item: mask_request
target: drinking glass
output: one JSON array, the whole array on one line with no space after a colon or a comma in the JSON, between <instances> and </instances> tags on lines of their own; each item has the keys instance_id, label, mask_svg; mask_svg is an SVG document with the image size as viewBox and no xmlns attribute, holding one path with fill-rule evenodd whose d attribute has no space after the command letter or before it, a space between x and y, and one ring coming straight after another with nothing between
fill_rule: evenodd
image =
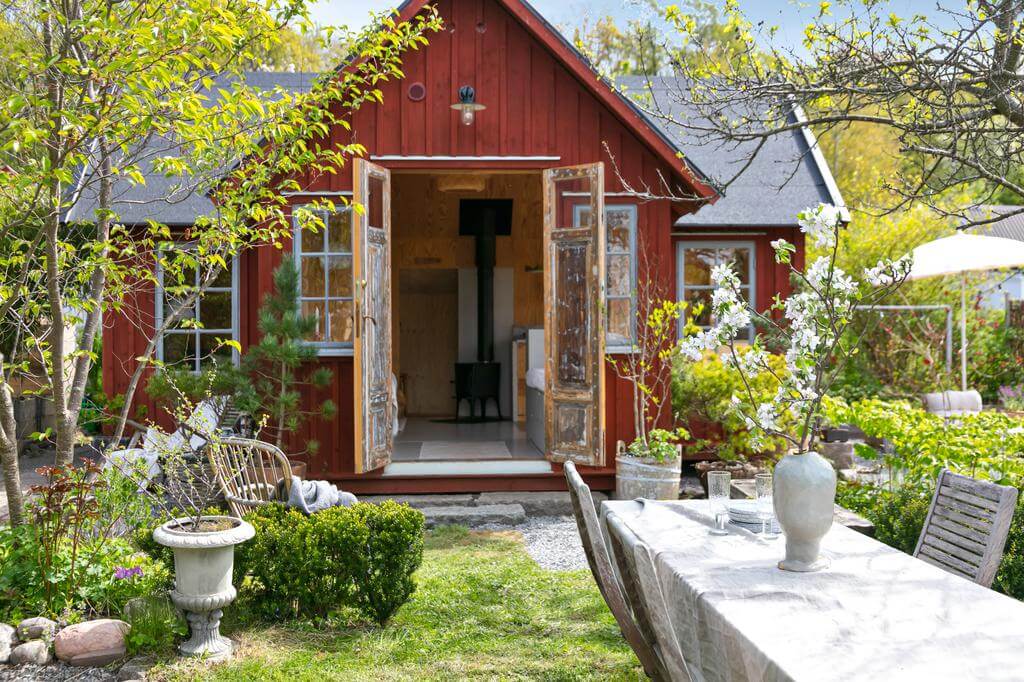
<instances>
[{"instance_id":1,"label":"drinking glass","mask_svg":"<svg viewBox=\"0 0 1024 682\"><path fill-rule=\"evenodd\" d=\"M757 516L761 520L762 526L762 536L768 539L774 539L776 536L770 523L774 515L773 502L773 483L772 474L768 473L757 473L755 477L756 507Z\"/></svg>"},{"instance_id":2,"label":"drinking glass","mask_svg":"<svg viewBox=\"0 0 1024 682\"><path fill-rule=\"evenodd\" d=\"M725 535L729 533L725 528L728 512L727 504L731 496L731 474L726 471L710 471L707 475L709 507L715 523L711 533L715 535Z\"/></svg>"}]
</instances>

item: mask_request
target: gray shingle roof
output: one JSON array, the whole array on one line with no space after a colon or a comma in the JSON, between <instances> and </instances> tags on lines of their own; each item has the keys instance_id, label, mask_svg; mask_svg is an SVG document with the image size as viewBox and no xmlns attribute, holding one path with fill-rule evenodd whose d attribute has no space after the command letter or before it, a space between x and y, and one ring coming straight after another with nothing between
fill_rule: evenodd
<instances>
[{"instance_id":1,"label":"gray shingle roof","mask_svg":"<svg viewBox=\"0 0 1024 682\"><path fill-rule=\"evenodd\" d=\"M797 212L821 202L844 205L825 162L804 133L794 131L770 138L750 165L737 180L728 186L719 200L679 219L675 225L686 228L795 226ZM746 162L750 146L703 145L679 124L649 115L647 119L672 139L681 152L714 181L724 182L732 178ZM618 79L625 92L643 98L646 108L654 108L673 121L697 121L699 112L681 100L685 81L674 77L647 78L636 76Z\"/></svg>"},{"instance_id":2,"label":"gray shingle roof","mask_svg":"<svg viewBox=\"0 0 1024 682\"><path fill-rule=\"evenodd\" d=\"M204 193L195 189L196 180L186 177L169 177L153 169L153 162L161 156L180 154L178 143L166 136L149 140L143 151L138 154L140 170L145 180L145 184L135 184L126 179L116 180L112 189L113 203L112 207L123 224L141 224L149 220L173 226L187 226L193 224L197 217L212 213L214 206ZM292 92L308 92L318 73L248 72L245 76L245 82L256 89L271 90L278 86ZM86 168L84 177L79 173L81 196L66 212L64 218L66 222L92 221L98 204L98 184ZM216 101L218 91L230 85L230 78L223 77L215 80L210 95L210 104Z\"/></svg>"},{"instance_id":3,"label":"gray shingle roof","mask_svg":"<svg viewBox=\"0 0 1024 682\"><path fill-rule=\"evenodd\" d=\"M813 152L802 132L795 131L771 139L743 175L729 187L718 201L678 220L676 226L684 228L794 226L796 212L820 202L842 203L824 161ZM211 213L214 205L200 192L193 191L188 178L169 178L152 170L152 159L174 150L174 143L166 138L149 143L142 169L146 184L136 185L124 180L114 183L114 209L125 224L143 223L148 219L174 226L191 225L198 216ZM701 146L682 127L645 115L649 123L681 151L699 171L713 180L723 180L733 175L745 160L744 149ZM250 72L245 75L246 82L256 88L270 90L278 86L293 92L308 91L318 73ZM678 92L680 80L662 77L651 80L654 100L672 118L678 120L697 115L670 93ZM95 183L91 183L65 217L67 222L91 220L96 207ZM627 93L645 90L645 80L638 77L620 79ZM227 84L225 78L214 84L214 90Z\"/></svg>"},{"instance_id":4,"label":"gray shingle roof","mask_svg":"<svg viewBox=\"0 0 1024 682\"><path fill-rule=\"evenodd\" d=\"M970 228L973 233L1024 241L1024 213L1017 213L990 223ZM1010 213L1021 211L1022 206L1004 205L984 205L970 210L969 217L973 220L987 220Z\"/></svg>"}]
</instances>

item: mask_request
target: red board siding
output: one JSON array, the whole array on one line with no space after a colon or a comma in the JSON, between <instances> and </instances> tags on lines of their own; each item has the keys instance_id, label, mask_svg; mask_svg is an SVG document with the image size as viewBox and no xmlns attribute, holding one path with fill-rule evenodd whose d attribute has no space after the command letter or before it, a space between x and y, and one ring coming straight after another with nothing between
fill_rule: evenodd
<instances>
[{"instance_id":1,"label":"red board siding","mask_svg":"<svg viewBox=\"0 0 1024 682\"><path fill-rule=\"evenodd\" d=\"M403 67L406 78L383 86L384 103L365 107L353 115L351 135L339 127L330 134L334 142L358 141L372 156L482 156L559 157L555 160L465 162L460 168L529 170L602 161L606 162L606 192L649 187L659 192L662 177L683 180L679 169L651 150L617 113L608 107L508 10L495 0L442 0L436 5L447 24L444 31L429 36L430 45L407 55ZM309 438L319 442L319 453L309 458L311 476L341 480L354 479L352 358L323 358L321 363L332 368L334 380L326 390L309 392L303 397L308 410L328 397L339 407L337 417L330 421L310 420L289 446L294 453ZM109 317L104 346L104 379L111 394L123 391L135 357L144 351L146 335L131 331L130 315L152 318L153 301L151 290L130 303L135 312ZM240 259L240 340L244 348L258 339L257 308L272 285L272 273L287 248L283 251L267 246L245 252ZM674 217L690 209L664 201L652 201L638 205L639 227L656 272L671 290L675 265L671 227ZM591 482L607 489L613 482L615 441L633 438L630 388L608 368L606 402L607 467L585 472ZM361 491L445 489L550 489L563 486L560 476L536 476L485 484L479 479L453 479L428 483L380 478L378 473L366 474L348 486ZM451 107L462 84L475 87L478 101L486 106L472 126L462 126ZM349 167L336 174L303 179L308 191L348 191L353 186ZM459 164L437 161L377 160L392 169L460 170ZM419 102L408 99L408 85L422 81L427 95ZM759 276L773 276L767 268L758 268ZM138 402L155 411L143 394ZM759 282L758 291L767 292L770 286ZM609 203L624 200L609 196ZM618 167L626 183L615 174Z\"/></svg>"}]
</instances>

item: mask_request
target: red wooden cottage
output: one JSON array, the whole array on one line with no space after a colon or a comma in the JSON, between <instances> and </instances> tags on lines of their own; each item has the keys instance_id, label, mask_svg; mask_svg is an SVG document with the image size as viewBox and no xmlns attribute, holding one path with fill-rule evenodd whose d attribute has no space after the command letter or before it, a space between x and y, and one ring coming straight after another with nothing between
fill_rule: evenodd
<instances>
[{"instance_id":1,"label":"red wooden cottage","mask_svg":"<svg viewBox=\"0 0 1024 682\"><path fill-rule=\"evenodd\" d=\"M326 218L326 231L296 233L292 249L301 269L301 305L320 322L314 339L321 365L333 370L333 386L308 401L330 398L340 407L335 420L312 420L295 439L316 438L321 447L308 463L308 477L333 479L356 492L543 490L563 487L560 461L577 460L592 486L614 488L614 444L633 437L629 389L615 378L604 357L628 348L636 285L644 278L661 278L667 291L692 302L710 298L709 268L728 259L738 266L751 298L760 308L789 287L788 276L771 259L769 241L782 236L803 248L795 213L819 202L842 203L812 138L799 133L773 142L741 180L719 198L710 177L731 175L737 151L693 146L681 131L652 120L600 79L565 39L523 0L439 0L446 29L404 60L405 79L384 86L382 103L358 111L352 133L369 150L366 157L288 197L294 207L321 196L350 197L368 208L363 216L344 211ZM244 252L203 298L196 312L202 328L168 332L160 342L160 359L198 369L212 336L232 335L244 348L255 341L257 312L282 253L269 246ZM159 321L165 301L160 289L137 296L120 316L107 316L103 341L103 385L112 395L121 392L146 342L137 321ZM126 224L151 219L184 228L211 206L199 196L177 204L149 204L128 194L119 210ZM253 73L252 83L307 88L316 74ZM672 78L655 80L652 93L666 108L680 108L667 93L681 86ZM637 194L641 188L666 188L690 201L651 200ZM469 95L470 87L480 108L472 118L451 106ZM410 18L426 4L416 0L399 10ZM149 397L138 397L155 414Z\"/></svg>"}]
</instances>

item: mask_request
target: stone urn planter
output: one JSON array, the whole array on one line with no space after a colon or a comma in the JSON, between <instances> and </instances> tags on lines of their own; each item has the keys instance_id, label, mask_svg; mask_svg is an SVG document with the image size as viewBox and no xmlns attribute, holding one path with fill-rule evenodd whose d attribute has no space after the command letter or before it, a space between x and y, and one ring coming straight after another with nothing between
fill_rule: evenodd
<instances>
[{"instance_id":1,"label":"stone urn planter","mask_svg":"<svg viewBox=\"0 0 1024 682\"><path fill-rule=\"evenodd\" d=\"M641 498L656 500L675 500L679 499L681 469L681 456L666 461L650 458L635 457L628 454L623 442L619 440L616 458L616 499L629 500ZM681 454L681 445L676 445L677 453Z\"/></svg>"},{"instance_id":2,"label":"stone urn planter","mask_svg":"<svg viewBox=\"0 0 1024 682\"><path fill-rule=\"evenodd\" d=\"M708 493L707 474L711 471L729 471L732 480L747 479L751 479L764 469L748 462L736 460L735 461L721 460L710 460L706 461L697 462L693 465L698 474L699 479L706 497Z\"/></svg>"},{"instance_id":3,"label":"stone urn planter","mask_svg":"<svg viewBox=\"0 0 1024 682\"><path fill-rule=\"evenodd\" d=\"M775 513L785 537L786 554L778 567L784 570L799 572L810 572L827 568L829 562L819 554L821 540L831 527L833 519L837 477L831 462L813 451L800 454L787 454L775 466L773 478L773 501Z\"/></svg>"},{"instance_id":4,"label":"stone urn planter","mask_svg":"<svg viewBox=\"0 0 1024 682\"><path fill-rule=\"evenodd\" d=\"M154 541L173 550L175 561L175 585L170 595L173 603L185 612L191 634L190 639L179 646L180 653L187 656L201 656L218 659L230 656L233 646L231 640L220 635L219 628L224 607L233 602L237 594L232 582L234 546L254 537L255 531L250 524L238 518L225 516L201 516L198 520L191 518L174 519L154 530Z\"/></svg>"}]
</instances>

